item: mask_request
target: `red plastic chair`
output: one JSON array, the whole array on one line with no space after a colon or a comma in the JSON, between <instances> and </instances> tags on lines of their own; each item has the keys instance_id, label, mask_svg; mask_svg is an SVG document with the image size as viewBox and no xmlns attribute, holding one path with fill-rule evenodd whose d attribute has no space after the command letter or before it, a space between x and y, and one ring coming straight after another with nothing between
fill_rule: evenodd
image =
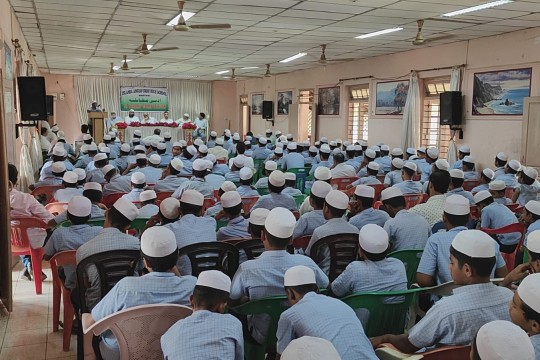
<instances>
[{"instance_id":1,"label":"red plastic chair","mask_svg":"<svg viewBox=\"0 0 540 360\"><path fill-rule=\"evenodd\" d=\"M64 282L59 276L58 271L58 267L68 265L76 266L76 250L67 250L55 254L50 260L53 282L53 332L57 332L59 327L60 301L62 297L63 303L63 351L68 352L70 348L71 333L73 325L74 309L71 299L71 291L66 287Z\"/></svg>"},{"instance_id":2,"label":"red plastic chair","mask_svg":"<svg viewBox=\"0 0 540 360\"><path fill-rule=\"evenodd\" d=\"M414 206L419 204L423 202L423 194L405 194L402 196L404 196L406 203L406 209L412 208Z\"/></svg>"},{"instance_id":3,"label":"red plastic chair","mask_svg":"<svg viewBox=\"0 0 540 360\"><path fill-rule=\"evenodd\" d=\"M479 215L477 206L475 205L471 205L470 208L470 215L471 219L478 220L478 215Z\"/></svg>"},{"instance_id":4,"label":"red plastic chair","mask_svg":"<svg viewBox=\"0 0 540 360\"><path fill-rule=\"evenodd\" d=\"M508 199L512 199L512 198L514 194L514 188L510 187L506 187L505 192L505 197L510 198Z\"/></svg>"},{"instance_id":5,"label":"red plastic chair","mask_svg":"<svg viewBox=\"0 0 540 360\"><path fill-rule=\"evenodd\" d=\"M220 199L219 193L219 189L214 189L213 193L213 197L218 200Z\"/></svg>"},{"instance_id":6,"label":"red plastic chair","mask_svg":"<svg viewBox=\"0 0 540 360\"><path fill-rule=\"evenodd\" d=\"M331 179L331 185L337 185L336 189L339 190L346 190L347 186L351 184L359 178L356 177L342 177L338 178L335 178Z\"/></svg>"},{"instance_id":7,"label":"red plastic chair","mask_svg":"<svg viewBox=\"0 0 540 360\"><path fill-rule=\"evenodd\" d=\"M227 159L221 158L223 159L218 159L215 161L219 164L227 164Z\"/></svg>"},{"instance_id":8,"label":"red plastic chair","mask_svg":"<svg viewBox=\"0 0 540 360\"><path fill-rule=\"evenodd\" d=\"M33 273L36 294L42 294L42 260L44 252L43 246L35 249L31 248L27 229L34 228L46 230L48 226L45 222L38 218L30 217L13 217L11 220L11 254L17 256L26 255L30 255L31 257Z\"/></svg>"},{"instance_id":9,"label":"red plastic chair","mask_svg":"<svg viewBox=\"0 0 540 360\"><path fill-rule=\"evenodd\" d=\"M251 210L251 209L254 205L259 199L259 196L253 196L249 197L243 197L241 198L243 205L243 210L244 214L249 214Z\"/></svg>"},{"instance_id":10,"label":"red plastic chair","mask_svg":"<svg viewBox=\"0 0 540 360\"><path fill-rule=\"evenodd\" d=\"M374 188L375 190L374 200L378 200L382 191L383 191L385 187L384 184L371 184L367 186L369 186Z\"/></svg>"},{"instance_id":11,"label":"red plastic chair","mask_svg":"<svg viewBox=\"0 0 540 360\"><path fill-rule=\"evenodd\" d=\"M379 174L375 177L382 183L384 183L385 175L386 174Z\"/></svg>"},{"instance_id":12,"label":"red plastic chair","mask_svg":"<svg viewBox=\"0 0 540 360\"><path fill-rule=\"evenodd\" d=\"M340 190L343 191L350 199L353 196L356 188L355 186L354 186L350 188L345 190Z\"/></svg>"},{"instance_id":13,"label":"red plastic chair","mask_svg":"<svg viewBox=\"0 0 540 360\"><path fill-rule=\"evenodd\" d=\"M427 201L429 198L429 194L425 193L421 195L423 196L422 200L422 203L428 202Z\"/></svg>"},{"instance_id":14,"label":"red plastic chair","mask_svg":"<svg viewBox=\"0 0 540 360\"><path fill-rule=\"evenodd\" d=\"M419 181L421 179L421 175L419 174L414 174L412 178L413 181Z\"/></svg>"},{"instance_id":15,"label":"red plastic chair","mask_svg":"<svg viewBox=\"0 0 540 360\"><path fill-rule=\"evenodd\" d=\"M305 235L298 238L293 239L292 244L293 248L296 249L301 249L305 250L307 247L309 243L312 236L313 235Z\"/></svg>"},{"instance_id":16,"label":"red plastic chair","mask_svg":"<svg viewBox=\"0 0 540 360\"><path fill-rule=\"evenodd\" d=\"M68 203L56 202L52 202L48 204L44 207L53 215L57 215L67 210Z\"/></svg>"},{"instance_id":17,"label":"red plastic chair","mask_svg":"<svg viewBox=\"0 0 540 360\"><path fill-rule=\"evenodd\" d=\"M373 208L378 210L382 205L383 205L381 201L375 201L373 204Z\"/></svg>"},{"instance_id":18,"label":"red plastic chair","mask_svg":"<svg viewBox=\"0 0 540 360\"><path fill-rule=\"evenodd\" d=\"M37 188L34 189L31 193L31 195L37 198L40 197L45 196L45 202L46 204L50 203L54 201L54 193L59 189L63 188L63 186L61 185L48 185L44 186L41 186Z\"/></svg>"},{"instance_id":19,"label":"red plastic chair","mask_svg":"<svg viewBox=\"0 0 540 360\"><path fill-rule=\"evenodd\" d=\"M413 360L421 359L426 360L447 360L468 359L471 350L471 346L443 346L435 349L420 353L410 354L406 354L399 351L392 344L386 343L388 344L383 344L374 351L379 359L390 360L397 360L401 359L406 360L410 359Z\"/></svg>"},{"instance_id":20,"label":"red plastic chair","mask_svg":"<svg viewBox=\"0 0 540 360\"><path fill-rule=\"evenodd\" d=\"M157 195L156 201L158 201L160 202L167 198L171 197L173 193L174 192L159 192L155 195Z\"/></svg>"},{"instance_id":21,"label":"red plastic chair","mask_svg":"<svg viewBox=\"0 0 540 360\"><path fill-rule=\"evenodd\" d=\"M207 211L205 210L215 205L216 201L214 198L205 198L203 204L203 211Z\"/></svg>"},{"instance_id":22,"label":"red plastic chair","mask_svg":"<svg viewBox=\"0 0 540 360\"><path fill-rule=\"evenodd\" d=\"M515 258L516 254L522 246L524 240L525 228L520 222L512 224L496 229L484 228L479 229L489 235L505 234L518 232L521 234L519 242L514 252L510 253L501 253L501 255L505 261L508 271L513 271L515 264Z\"/></svg>"},{"instance_id":23,"label":"red plastic chair","mask_svg":"<svg viewBox=\"0 0 540 360\"><path fill-rule=\"evenodd\" d=\"M101 202L108 208L109 208L120 198L127 193L112 193L114 194L110 194L104 197L103 198Z\"/></svg>"},{"instance_id":24,"label":"red plastic chair","mask_svg":"<svg viewBox=\"0 0 540 360\"><path fill-rule=\"evenodd\" d=\"M510 210L515 213L516 211L520 206L518 203L514 203L512 204L504 205Z\"/></svg>"},{"instance_id":25,"label":"red plastic chair","mask_svg":"<svg viewBox=\"0 0 540 360\"><path fill-rule=\"evenodd\" d=\"M470 191L475 187L479 185L479 180L474 179L472 180L466 180L463 182L463 186L462 186L465 191Z\"/></svg>"}]
</instances>

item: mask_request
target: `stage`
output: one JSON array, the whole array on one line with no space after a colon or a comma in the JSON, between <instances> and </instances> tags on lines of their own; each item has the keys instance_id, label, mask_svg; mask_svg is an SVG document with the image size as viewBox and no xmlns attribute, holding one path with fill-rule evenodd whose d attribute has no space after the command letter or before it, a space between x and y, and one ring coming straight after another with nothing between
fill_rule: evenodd
<instances>
[{"instance_id":1,"label":"stage","mask_svg":"<svg viewBox=\"0 0 540 360\"><path fill-rule=\"evenodd\" d=\"M122 134L122 138L124 142L129 142L133 139L133 135L136 130L141 131L142 135L141 139L145 139L145 138L154 134L154 129L160 129L160 135L162 138L167 131L171 134L171 141L173 142L185 139L184 138L184 130L180 127L153 126L149 126L133 127L129 126L124 129L118 129L118 133Z\"/></svg>"}]
</instances>

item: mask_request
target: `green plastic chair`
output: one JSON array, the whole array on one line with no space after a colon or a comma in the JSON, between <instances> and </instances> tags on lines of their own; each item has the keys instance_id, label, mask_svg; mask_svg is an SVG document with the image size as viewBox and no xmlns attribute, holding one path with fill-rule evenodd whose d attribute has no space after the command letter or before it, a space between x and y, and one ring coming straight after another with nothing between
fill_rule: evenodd
<instances>
[{"instance_id":1,"label":"green plastic chair","mask_svg":"<svg viewBox=\"0 0 540 360\"><path fill-rule=\"evenodd\" d=\"M254 162L254 169L256 170L253 177L253 183L255 183L259 180L258 179L264 176L264 159L255 159Z\"/></svg>"},{"instance_id":2,"label":"green plastic chair","mask_svg":"<svg viewBox=\"0 0 540 360\"><path fill-rule=\"evenodd\" d=\"M367 309L369 312L369 318L364 328L365 333L369 337L379 336L385 334L403 334L407 323L409 308L414 305L417 300L417 294L425 290L421 288L417 288L404 291L371 293L356 293L341 299L341 300L355 310L358 309Z\"/></svg>"},{"instance_id":3,"label":"green plastic chair","mask_svg":"<svg viewBox=\"0 0 540 360\"><path fill-rule=\"evenodd\" d=\"M302 204L303 203L305 199L308 195L302 194L298 194L300 195L294 195L293 197L296 203L297 208L299 209Z\"/></svg>"},{"instance_id":4,"label":"green plastic chair","mask_svg":"<svg viewBox=\"0 0 540 360\"><path fill-rule=\"evenodd\" d=\"M229 221L229 219L222 219L220 220L216 220L216 231L223 227L227 226Z\"/></svg>"},{"instance_id":5,"label":"green plastic chair","mask_svg":"<svg viewBox=\"0 0 540 360\"><path fill-rule=\"evenodd\" d=\"M139 231L137 232L141 232L144 228L149 219L145 218L136 218L136 219L132 221L131 226L130 224L129 229L134 229Z\"/></svg>"},{"instance_id":6,"label":"green plastic chair","mask_svg":"<svg viewBox=\"0 0 540 360\"><path fill-rule=\"evenodd\" d=\"M424 250L399 250L388 254L388 258L389 257L395 258L401 260L405 266L406 270L408 285L409 287L416 282L416 274L423 251Z\"/></svg>"},{"instance_id":7,"label":"green plastic chair","mask_svg":"<svg viewBox=\"0 0 540 360\"><path fill-rule=\"evenodd\" d=\"M305 183L309 174L309 169L305 168L290 168L292 169L287 169L287 172L295 173L296 175L296 181L297 189L298 189L303 193L305 189Z\"/></svg>"},{"instance_id":8,"label":"green plastic chair","mask_svg":"<svg viewBox=\"0 0 540 360\"><path fill-rule=\"evenodd\" d=\"M259 344L250 339L249 336L244 335L244 358L247 360L264 360L266 352L275 352L277 340L276 336L278 323L281 314L289 307L286 296L276 296L250 301L229 310L232 314L245 315L249 315L266 314L270 316L270 323L267 334L268 334L264 344Z\"/></svg>"},{"instance_id":9,"label":"green plastic chair","mask_svg":"<svg viewBox=\"0 0 540 360\"><path fill-rule=\"evenodd\" d=\"M256 188L257 191L261 196L269 194L269 189L267 188Z\"/></svg>"}]
</instances>

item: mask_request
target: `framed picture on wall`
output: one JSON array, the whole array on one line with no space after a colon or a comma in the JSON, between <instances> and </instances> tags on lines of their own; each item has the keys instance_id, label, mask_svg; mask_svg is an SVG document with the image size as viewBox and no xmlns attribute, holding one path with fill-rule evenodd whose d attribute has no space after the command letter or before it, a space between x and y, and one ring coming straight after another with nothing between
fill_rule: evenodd
<instances>
[{"instance_id":1,"label":"framed picture on wall","mask_svg":"<svg viewBox=\"0 0 540 360\"><path fill-rule=\"evenodd\" d=\"M401 80L403 81L381 82L376 83L375 115L402 115L409 89L409 80Z\"/></svg>"},{"instance_id":2,"label":"framed picture on wall","mask_svg":"<svg viewBox=\"0 0 540 360\"><path fill-rule=\"evenodd\" d=\"M293 91L284 91L282 92L278 92L277 95L277 114L280 115L288 115L289 113L289 105L292 104L293 96Z\"/></svg>"},{"instance_id":3,"label":"framed picture on wall","mask_svg":"<svg viewBox=\"0 0 540 360\"><path fill-rule=\"evenodd\" d=\"M251 114L254 115L262 115L262 110L264 98L264 94L252 94L251 105Z\"/></svg>"},{"instance_id":4,"label":"framed picture on wall","mask_svg":"<svg viewBox=\"0 0 540 360\"><path fill-rule=\"evenodd\" d=\"M5 79L9 81L13 81L13 74L12 59L11 50L7 43L4 43L4 50L5 56L4 58L5 62L4 66L5 72Z\"/></svg>"},{"instance_id":5,"label":"framed picture on wall","mask_svg":"<svg viewBox=\"0 0 540 360\"><path fill-rule=\"evenodd\" d=\"M530 96L532 68L517 69L487 72L475 73L473 87L472 115L523 115L523 110L524 98Z\"/></svg>"},{"instance_id":6,"label":"framed picture on wall","mask_svg":"<svg viewBox=\"0 0 540 360\"><path fill-rule=\"evenodd\" d=\"M334 87L318 88L318 115L339 115L340 109L340 88L339 86Z\"/></svg>"}]
</instances>

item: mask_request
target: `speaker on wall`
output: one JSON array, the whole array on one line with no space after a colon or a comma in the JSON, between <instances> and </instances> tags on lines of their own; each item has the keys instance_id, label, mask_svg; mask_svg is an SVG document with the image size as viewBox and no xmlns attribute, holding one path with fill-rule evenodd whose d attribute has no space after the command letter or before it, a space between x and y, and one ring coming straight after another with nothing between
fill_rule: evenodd
<instances>
[{"instance_id":1,"label":"speaker on wall","mask_svg":"<svg viewBox=\"0 0 540 360\"><path fill-rule=\"evenodd\" d=\"M262 117L265 119L273 119L273 101L263 101L262 112Z\"/></svg>"},{"instance_id":2,"label":"speaker on wall","mask_svg":"<svg viewBox=\"0 0 540 360\"><path fill-rule=\"evenodd\" d=\"M440 125L461 125L463 116L462 101L462 93L459 91L451 91L449 92L444 92L440 94Z\"/></svg>"},{"instance_id":3,"label":"speaker on wall","mask_svg":"<svg viewBox=\"0 0 540 360\"><path fill-rule=\"evenodd\" d=\"M21 116L21 120L47 120L47 109L46 98L45 81L44 77L18 77L17 79L19 91L19 101Z\"/></svg>"},{"instance_id":4,"label":"speaker on wall","mask_svg":"<svg viewBox=\"0 0 540 360\"><path fill-rule=\"evenodd\" d=\"M54 96L50 95L46 95L46 99L47 115L50 116L54 116Z\"/></svg>"}]
</instances>

